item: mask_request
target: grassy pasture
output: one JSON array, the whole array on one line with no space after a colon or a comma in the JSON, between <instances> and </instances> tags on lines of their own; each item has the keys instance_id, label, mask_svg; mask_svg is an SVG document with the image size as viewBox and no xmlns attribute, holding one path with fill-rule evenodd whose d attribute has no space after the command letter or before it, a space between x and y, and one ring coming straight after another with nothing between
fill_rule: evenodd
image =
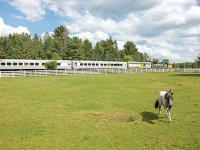
<instances>
[{"instance_id":1,"label":"grassy pasture","mask_svg":"<svg viewBox=\"0 0 200 150\"><path fill-rule=\"evenodd\" d=\"M58 149L77 150L82 149L101 150L112 149L116 150L149 149L200 149L200 74L176 73L149 73L145 74L128 74L106 75L90 75L51 77L9 78L0 78L0 150L6 150L29 149L33 150L46 149ZM168 123L163 110L161 115L158 115L158 110L154 109L153 105L157 97L157 93L161 90L167 90L171 88L174 93L174 105L171 111L172 122Z\"/></svg>"}]
</instances>

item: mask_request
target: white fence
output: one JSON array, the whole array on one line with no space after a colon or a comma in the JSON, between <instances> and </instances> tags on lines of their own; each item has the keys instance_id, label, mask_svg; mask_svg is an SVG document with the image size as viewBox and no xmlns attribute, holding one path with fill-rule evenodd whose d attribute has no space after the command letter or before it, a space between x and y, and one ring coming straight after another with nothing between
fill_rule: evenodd
<instances>
[{"instance_id":1,"label":"white fence","mask_svg":"<svg viewBox=\"0 0 200 150\"><path fill-rule=\"evenodd\" d=\"M132 69L96 69L78 70L32 70L14 71L0 71L0 78L4 78L9 77L13 78L20 77L27 77L46 76L56 76L73 75L77 75L102 74L124 74L141 73L145 73L164 72L196 72L200 73L200 68L192 69L185 68L173 69L143 69L136 68Z\"/></svg>"}]
</instances>

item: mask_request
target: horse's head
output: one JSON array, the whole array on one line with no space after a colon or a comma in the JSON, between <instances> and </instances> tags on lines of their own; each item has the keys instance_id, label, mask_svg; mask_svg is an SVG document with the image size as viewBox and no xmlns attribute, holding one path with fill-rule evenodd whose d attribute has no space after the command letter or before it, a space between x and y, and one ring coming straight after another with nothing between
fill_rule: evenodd
<instances>
[{"instance_id":1,"label":"horse's head","mask_svg":"<svg viewBox=\"0 0 200 150\"><path fill-rule=\"evenodd\" d=\"M165 97L167 101L167 107L171 108L173 104L173 91L172 93L171 89L166 93Z\"/></svg>"}]
</instances>

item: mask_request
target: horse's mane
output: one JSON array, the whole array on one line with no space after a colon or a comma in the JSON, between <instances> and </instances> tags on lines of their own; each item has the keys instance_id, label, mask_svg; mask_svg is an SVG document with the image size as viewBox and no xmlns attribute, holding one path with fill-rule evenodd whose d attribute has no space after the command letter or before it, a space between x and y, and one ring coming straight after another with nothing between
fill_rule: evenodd
<instances>
[{"instance_id":1,"label":"horse's mane","mask_svg":"<svg viewBox=\"0 0 200 150\"><path fill-rule=\"evenodd\" d=\"M165 99L167 103L167 105L169 105L169 101L170 101L169 97L172 96L170 97L174 98L172 97L173 93L171 90L171 88L165 95Z\"/></svg>"},{"instance_id":2,"label":"horse's mane","mask_svg":"<svg viewBox=\"0 0 200 150\"><path fill-rule=\"evenodd\" d=\"M169 92L168 91L165 95L165 99L167 103L167 107L169 104L169 97L168 96Z\"/></svg>"}]
</instances>

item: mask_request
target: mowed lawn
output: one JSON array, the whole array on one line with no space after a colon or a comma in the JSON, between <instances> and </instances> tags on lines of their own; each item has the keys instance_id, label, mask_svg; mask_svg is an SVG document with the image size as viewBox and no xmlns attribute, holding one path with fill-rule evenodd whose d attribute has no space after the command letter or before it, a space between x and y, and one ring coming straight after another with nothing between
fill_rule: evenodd
<instances>
[{"instance_id":1,"label":"mowed lawn","mask_svg":"<svg viewBox=\"0 0 200 150\"><path fill-rule=\"evenodd\" d=\"M70 76L48 77L7 78L0 78L0 150L17 150L27 149L35 150L54 149L79 150L85 150L89 149L94 150L109 150L156 149L200 149L200 74L194 73L146 73L142 74L127 74L105 75L84 75ZM174 93L174 105L171 111L172 122L169 124L162 107L162 114L158 116L158 110L154 108L154 103L160 90L168 90L172 89Z\"/></svg>"}]
</instances>

